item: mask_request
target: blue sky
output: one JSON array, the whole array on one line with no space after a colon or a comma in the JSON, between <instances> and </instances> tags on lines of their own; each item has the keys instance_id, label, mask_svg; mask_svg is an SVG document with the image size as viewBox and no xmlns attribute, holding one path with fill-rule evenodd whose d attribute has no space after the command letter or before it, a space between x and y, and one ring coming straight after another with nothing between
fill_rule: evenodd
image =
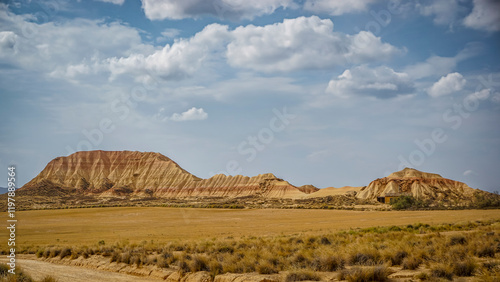
<instances>
[{"instance_id":1,"label":"blue sky","mask_svg":"<svg viewBox=\"0 0 500 282\"><path fill-rule=\"evenodd\" d=\"M442 175L488 191L500 190L500 56L500 2L491 0L384 1L374 0L262 0L258 1L226 0L119 0L85 1L48 0L13 0L0 3L0 85L1 109L0 167L16 164L20 186L35 176L51 159L81 150L132 150L161 152L194 174L205 179L217 173L253 175L270 172L296 185L314 184L318 187L361 186L406 166Z\"/></svg>"}]
</instances>

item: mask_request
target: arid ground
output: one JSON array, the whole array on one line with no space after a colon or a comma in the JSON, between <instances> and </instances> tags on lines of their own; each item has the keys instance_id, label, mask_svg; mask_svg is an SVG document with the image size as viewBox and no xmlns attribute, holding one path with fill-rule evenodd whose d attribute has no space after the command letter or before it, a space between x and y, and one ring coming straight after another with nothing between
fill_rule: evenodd
<instances>
[{"instance_id":1,"label":"arid ground","mask_svg":"<svg viewBox=\"0 0 500 282\"><path fill-rule=\"evenodd\" d=\"M16 247L18 251L19 264L27 274L39 281L50 276L61 281L79 281L85 277L96 280L133 281L133 275L140 275L144 281L167 278L175 282L188 277L193 281L230 281L237 276L244 280L256 275L271 281L336 280L360 281L362 276L370 280L402 279L423 279L469 277L475 281L496 279L500 274L500 262L497 258L500 248L500 210L381 211L324 210L312 209L216 209L132 207L21 211L17 213ZM6 239L8 234L2 229L0 236Z\"/></svg>"},{"instance_id":2,"label":"arid ground","mask_svg":"<svg viewBox=\"0 0 500 282\"><path fill-rule=\"evenodd\" d=\"M254 210L171 208L105 208L22 211L17 213L18 222L17 239L19 247L32 245L36 246L53 245L91 245L103 240L108 243L127 241L134 243L153 240L157 243L165 243L174 240L250 236L268 236L296 234L319 234L348 229L423 223L432 224L464 222L478 220L500 219L500 210L465 210L413 211L359 211L337 210L258 209ZM0 229L0 238L7 238L7 229ZM4 248L6 242L1 242Z\"/></svg>"}]
</instances>

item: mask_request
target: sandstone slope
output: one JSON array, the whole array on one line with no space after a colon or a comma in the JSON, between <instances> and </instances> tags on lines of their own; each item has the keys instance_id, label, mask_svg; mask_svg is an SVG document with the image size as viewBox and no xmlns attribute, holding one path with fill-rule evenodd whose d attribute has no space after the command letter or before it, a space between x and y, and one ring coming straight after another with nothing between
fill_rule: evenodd
<instances>
[{"instance_id":1,"label":"sandstone slope","mask_svg":"<svg viewBox=\"0 0 500 282\"><path fill-rule=\"evenodd\" d=\"M305 198L310 198L325 197L329 196L346 195L355 195L364 187L357 187L346 186L339 188L331 187L320 189L319 190L315 192L305 196Z\"/></svg>"},{"instance_id":2,"label":"sandstone slope","mask_svg":"<svg viewBox=\"0 0 500 282\"><path fill-rule=\"evenodd\" d=\"M158 153L148 152L116 151L81 151L66 157L58 157L51 161L41 173L20 189L22 194L44 193L43 192L60 194L77 193L102 197L156 197L167 198L198 197L236 197L253 195L277 198L299 198L306 194L289 183L271 174L262 174L255 177L216 175L208 179L201 179L189 173L172 160Z\"/></svg>"},{"instance_id":3,"label":"sandstone slope","mask_svg":"<svg viewBox=\"0 0 500 282\"><path fill-rule=\"evenodd\" d=\"M437 174L427 173L410 168L406 168L401 171L393 173L386 177L372 181L368 186L363 189L355 196L360 199L375 199L378 197L392 195L410 195L416 198L424 200L442 200L451 201L470 200L476 190L470 187L464 183L444 178Z\"/></svg>"}]
</instances>

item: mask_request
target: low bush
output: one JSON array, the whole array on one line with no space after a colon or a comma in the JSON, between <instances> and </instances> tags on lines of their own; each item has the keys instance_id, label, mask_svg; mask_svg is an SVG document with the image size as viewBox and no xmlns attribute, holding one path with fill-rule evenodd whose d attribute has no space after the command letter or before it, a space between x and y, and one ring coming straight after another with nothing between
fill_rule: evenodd
<instances>
[{"instance_id":1,"label":"low bush","mask_svg":"<svg viewBox=\"0 0 500 282\"><path fill-rule=\"evenodd\" d=\"M42 282L57 282L58 280L52 276L48 275L49 276L45 276L41 281Z\"/></svg>"},{"instance_id":2,"label":"low bush","mask_svg":"<svg viewBox=\"0 0 500 282\"><path fill-rule=\"evenodd\" d=\"M319 281L321 280L320 276L313 272L309 271L292 271L286 275L285 281L287 282L300 281Z\"/></svg>"},{"instance_id":3,"label":"low bush","mask_svg":"<svg viewBox=\"0 0 500 282\"><path fill-rule=\"evenodd\" d=\"M472 260L470 259L465 261L453 262L452 265L453 273L458 276L473 276L475 271L477 267L476 263Z\"/></svg>"},{"instance_id":4,"label":"low bush","mask_svg":"<svg viewBox=\"0 0 500 282\"><path fill-rule=\"evenodd\" d=\"M383 282L389 280L388 276L392 273L386 266L376 266L374 267L367 267L363 268L359 267L354 267L350 269L345 269L340 272L338 276L338 280L346 280L350 282L360 282L379 281Z\"/></svg>"},{"instance_id":5,"label":"low bush","mask_svg":"<svg viewBox=\"0 0 500 282\"><path fill-rule=\"evenodd\" d=\"M62 259L68 256L71 256L72 252L70 248L63 248L60 253L59 255L61 259Z\"/></svg>"},{"instance_id":6,"label":"low bush","mask_svg":"<svg viewBox=\"0 0 500 282\"><path fill-rule=\"evenodd\" d=\"M453 235L450 237L448 245L452 246L457 244L464 245L467 243L467 240L464 235L460 234L458 235Z\"/></svg>"},{"instance_id":7,"label":"low bush","mask_svg":"<svg viewBox=\"0 0 500 282\"><path fill-rule=\"evenodd\" d=\"M312 263L311 268L316 271L323 271L330 272L340 270L344 268L345 262L342 258L334 256L321 256L323 257L318 257L314 259Z\"/></svg>"},{"instance_id":8,"label":"low bush","mask_svg":"<svg viewBox=\"0 0 500 282\"><path fill-rule=\"evenodd\" d=\"M204 271L209 271L208 262L207 258L200 256L195 256L192 260L189 266L191 272Z\"/></svg>"},{"instance_id":9,"label":"low bush","mask_svg":"<svg viewBox=\"0 0 500 282\"><path fill-rule=\"evenodd\" d=\"M450 267L440 264L441 265L436 265L431 268L431 276L439 278L444 278L450 280L452 280L453 276L453 273Z\"/></svg>"},{"instance_id":10,"label":"low bush","mask_svg":"<svg viewBox=\"0 0 500 282\"><path fill-rule=\"evenodd\" d=\"M475 252L475 254L479 257L495 257L495 249L494 247L490 245L485 244L481 246L478 246Z\"/></svg>"},{"instance_id":11,"label":"low bush","mask_svg":"<svg viewBox=\"0 0 500 282\"><path fill-rule=\"evenodd\" d=\"M268 262L261 262L257 265L256 270L259 274L274 274L279 272L276 268L275 266Z\"/></svg>"},{"instance_id":12,"label":"low bush","mask_svg":"<svg viewBox=\"0 0 500 282\"><path fill-rule=\"evenodd\" d=\"M401 265L401 264L403 261L408 255L409 254L405 251L398 251L392 256L390 257L392 265Z\"/></svg>"},{"instance_id":13,"label":"low bush","mask_svg":"<svg viewBox=\"0 0 500 282\"><path fill-rule=\"evenodd\" d=\"M401 265L403 269L408 270L414 270L418 269L422 262L422 259L414 256L409 256L411 257L406 257L403 261Z\"/></svg>"},{"instance_id":14,"label":"low bush","mask_svg":"<svg viewBox=\"0 0 500 282\"><path fill-rule=\"evenodd\" d=\"M397 210L412 209L420 208L424 208L428 206L424 201L417 199L412 196L401 196L391 200L390 205L391 205L393 209Z\"/></svg>"},{"instance_id":15,"label":"low bush","mask_svg":"<svg viewBox=\"0 0 500 282\"><path fill-rule=\"evenodd\" d=\"M376 255L372 252L355 252L350 255L349 260L350 264L355 265L373 265L378 263L378 259Z\"/></svg>"}]
</instances>

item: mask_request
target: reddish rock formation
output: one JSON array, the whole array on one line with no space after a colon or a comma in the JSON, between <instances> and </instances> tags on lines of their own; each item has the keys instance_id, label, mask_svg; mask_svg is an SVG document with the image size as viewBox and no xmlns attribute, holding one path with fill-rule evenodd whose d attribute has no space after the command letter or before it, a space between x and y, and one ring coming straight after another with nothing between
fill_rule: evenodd
<instances>
[{"instance_id":1,"label":"reddish rock formation","mask_svg":"<svg viewBox=\"0 0 500 282\"><path fill-rule=\"evenodd\" d=\"M320 189L312 185L304 185L296 188L298 188L298 189L304 193L309 194L310 194L318 191L322 189Z\"/></svg>"},{"instance_id":2,"label":"reddish rock formation","mask_svg":"<svg viewBox=\"0 0 500 282\"><path fill-rule=\"evenodd\" d=\"M459 200L472 198L473 194L476 190L461 182L456 181L444 178L437 174L427 173L410 168L406 168L401 171L393 173L387 177L374 180L366 187L357 193L356 197L362 199L376 199L377 197L389 195L410 195L416 198L426 200Z\"/></svg>"},{"instance_id":3,"label":"reddish rock formation","mask_svg":"<svg viewBox=\"0 0 500 282\"><path fill-rule=\"evenodd\" d=\"M208 179L201 179L189 173L172 160L158 153L147 152L117 151L85 151L75 153L66 157L59 157L51 161L42 172L28 183L21 189L35 192L42 187L52 186L63 190L95 195L99 197L149 197L176 198L206 196L235 197L254 195L276 198L300 198L306 194L289 183L271 174L262 174L255 177L216 175Z\"/></svg>"}]
</instances>

